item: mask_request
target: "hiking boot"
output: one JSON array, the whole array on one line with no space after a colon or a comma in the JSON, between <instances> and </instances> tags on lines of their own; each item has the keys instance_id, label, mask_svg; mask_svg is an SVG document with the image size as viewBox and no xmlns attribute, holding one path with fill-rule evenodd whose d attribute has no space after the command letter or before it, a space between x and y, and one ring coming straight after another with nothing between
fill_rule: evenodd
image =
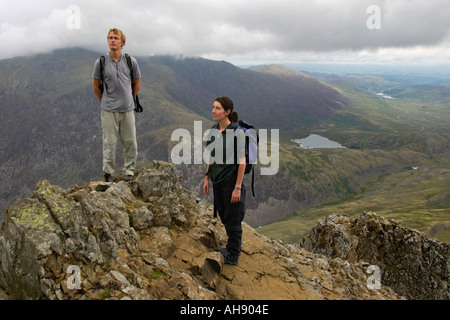
<instances>
[{"instance_id":1,"label":"hiking boot","mask_svg":"<svg viewBox=\"0 0 450 320\"><path fill-rule=\"evenodd\" d=\"M228 254L227 248L226 247L224 248L220 248L215 251L217 251L221 253L225 258Z\"/></svg>"},{"instance_id":2,"label":"hiking boot","mask_svg":"<svg viewBox=\"0 0 450 320\"><path fill-rule=\"evenodd\" d=\"M224 257L230 254L227 248L225 246L224 248L220 248L216 250L216 251L221 253ZM238 258L241 254L241 251L239 251L238 256Z\"/></svg>"},{"instance_id":3,"label":"hiking boot","mask_svg":"<svg viewBox=\"0 0 450 320\"><path fill-rule=\"evenodd\" d=\"M107 173L104 173L104 178L105 182L109 182L113 179L111 179L111 174Z\"/></svg>"},{"instance_id":4,"label":"hiking boot","mask_svg":"<svg viewBox=\"0 0 450 320\"><path fill-rule=\"evenodd\" d=\"M238 258L240 257L236 256L232 256L229 254L228 253L225 257L224 262L225 264L236 265L238 264Z\"/></svg>"}]
</instances>

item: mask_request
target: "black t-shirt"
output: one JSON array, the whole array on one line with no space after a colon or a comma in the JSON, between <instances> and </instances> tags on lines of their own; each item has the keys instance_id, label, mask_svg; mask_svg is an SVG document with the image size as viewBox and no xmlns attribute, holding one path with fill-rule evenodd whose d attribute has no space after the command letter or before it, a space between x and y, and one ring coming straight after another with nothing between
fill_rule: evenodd
<instances>
[{"instance_id":1,"label":"black t-shirt","mask_svg":"<svg viewBox=\"0 0 450 320\"><path fill-rule=\"evenodd\" d=\"M210 137L206 144L206 149L210 152L209 163L209 176L212 182L215 184L228 182L236 178L240 158L245 157L246 148L245 147L245 132L241 129L235 130L236 123L231 123L222 133L218 129L218 122L211 130Z\"/></svg>"}]
</instances>

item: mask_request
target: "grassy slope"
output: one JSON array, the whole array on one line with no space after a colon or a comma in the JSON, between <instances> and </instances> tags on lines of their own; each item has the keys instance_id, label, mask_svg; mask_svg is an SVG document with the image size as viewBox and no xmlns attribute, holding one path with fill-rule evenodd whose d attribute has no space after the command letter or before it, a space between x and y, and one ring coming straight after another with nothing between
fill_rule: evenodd
<instances>
[{"instance_id":1,"label":"grassy slope","mask_svg":"<svg viewBox=\"0 0 450 320\"><path fill-rule=\"evenodd\" d=\"M438 223L443 223L450 227L450 212L448 205L450 194L448 190L450 178L450 169L436 169L428 172L416 170L411 170L391 175L381 176L367 184L365 191L333 202L320 205L297 211L281 221L276 222L263 227L259 231L267 236L289 242L296 242L303 238L312 227L316 225L317 221L325 218L332 214L345 214L355 218L365 211L373 211L388 218L394 219L409 227L425 232ZM434 237L442 241L450 242L448 231L444 229L437 232Z\"/></svg>"}]
</instances>

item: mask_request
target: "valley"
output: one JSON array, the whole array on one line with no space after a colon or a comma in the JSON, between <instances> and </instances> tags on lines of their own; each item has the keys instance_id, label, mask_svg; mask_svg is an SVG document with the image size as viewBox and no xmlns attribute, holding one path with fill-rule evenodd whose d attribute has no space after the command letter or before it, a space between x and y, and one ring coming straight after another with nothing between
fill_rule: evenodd
<instances>
[{"instance_id":1,"label":"valley","mask_svg":"<svg viewBox=\"0 0 450 320\"><path fill-rule=\"evenodd\" d=\"M339 142L350 149L345 150L333 149L300 150L290 147L282 149L282 159L293 159L283 166L298 175L298 181L303 181L303 191L309 182L313 184L332 184L336 195L316 204L311 203L303 208L295 210L282 219L262 226L257 230L264 235L291 243L299 242L320 219L324 219L332 214L344 214L355 218L365 211L372 211L391 219L399 221L426 234L430 237L446 242L450 242L450 139L448 124L450 120L450 106L442 96L436 96L436 103L428 96L424 99L405 97L390 99L368 94L344 81L333 82L355 102L344 111L340 109L331 123L323 123L322 127L310 131Z\"/></svg>"}]
</instances>

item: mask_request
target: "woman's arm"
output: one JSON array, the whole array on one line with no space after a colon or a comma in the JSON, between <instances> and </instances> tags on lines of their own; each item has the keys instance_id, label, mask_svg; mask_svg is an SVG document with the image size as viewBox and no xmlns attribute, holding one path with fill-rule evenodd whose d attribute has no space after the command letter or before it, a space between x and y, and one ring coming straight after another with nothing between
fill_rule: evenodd
<instances>
[{"instance_id":1,"label":"woman's arm","mask_svg":"<svg viewBox=\"0 0 450 320\"><path fill-rule=\"evenodd\" d=\"M203 190L206 195L209 195L209 173L208 175L209 169L209 164L208 162L207 167L204 181Z\"/></svg>"},{"instance_id":2,"label":"woman's arm","mask_svg":"<svg viewBox=\"0 0 450 320\"><path fill-rule=\"evenodd\" d=\"M232 194L231 203L237 203L240 201L241 195L241 190L242 184L245 172L246 162L246 161L245 157L244 157L240 159L238 163L239 163L238 171L235 188Z\"/></svg>"}]
</instances>

